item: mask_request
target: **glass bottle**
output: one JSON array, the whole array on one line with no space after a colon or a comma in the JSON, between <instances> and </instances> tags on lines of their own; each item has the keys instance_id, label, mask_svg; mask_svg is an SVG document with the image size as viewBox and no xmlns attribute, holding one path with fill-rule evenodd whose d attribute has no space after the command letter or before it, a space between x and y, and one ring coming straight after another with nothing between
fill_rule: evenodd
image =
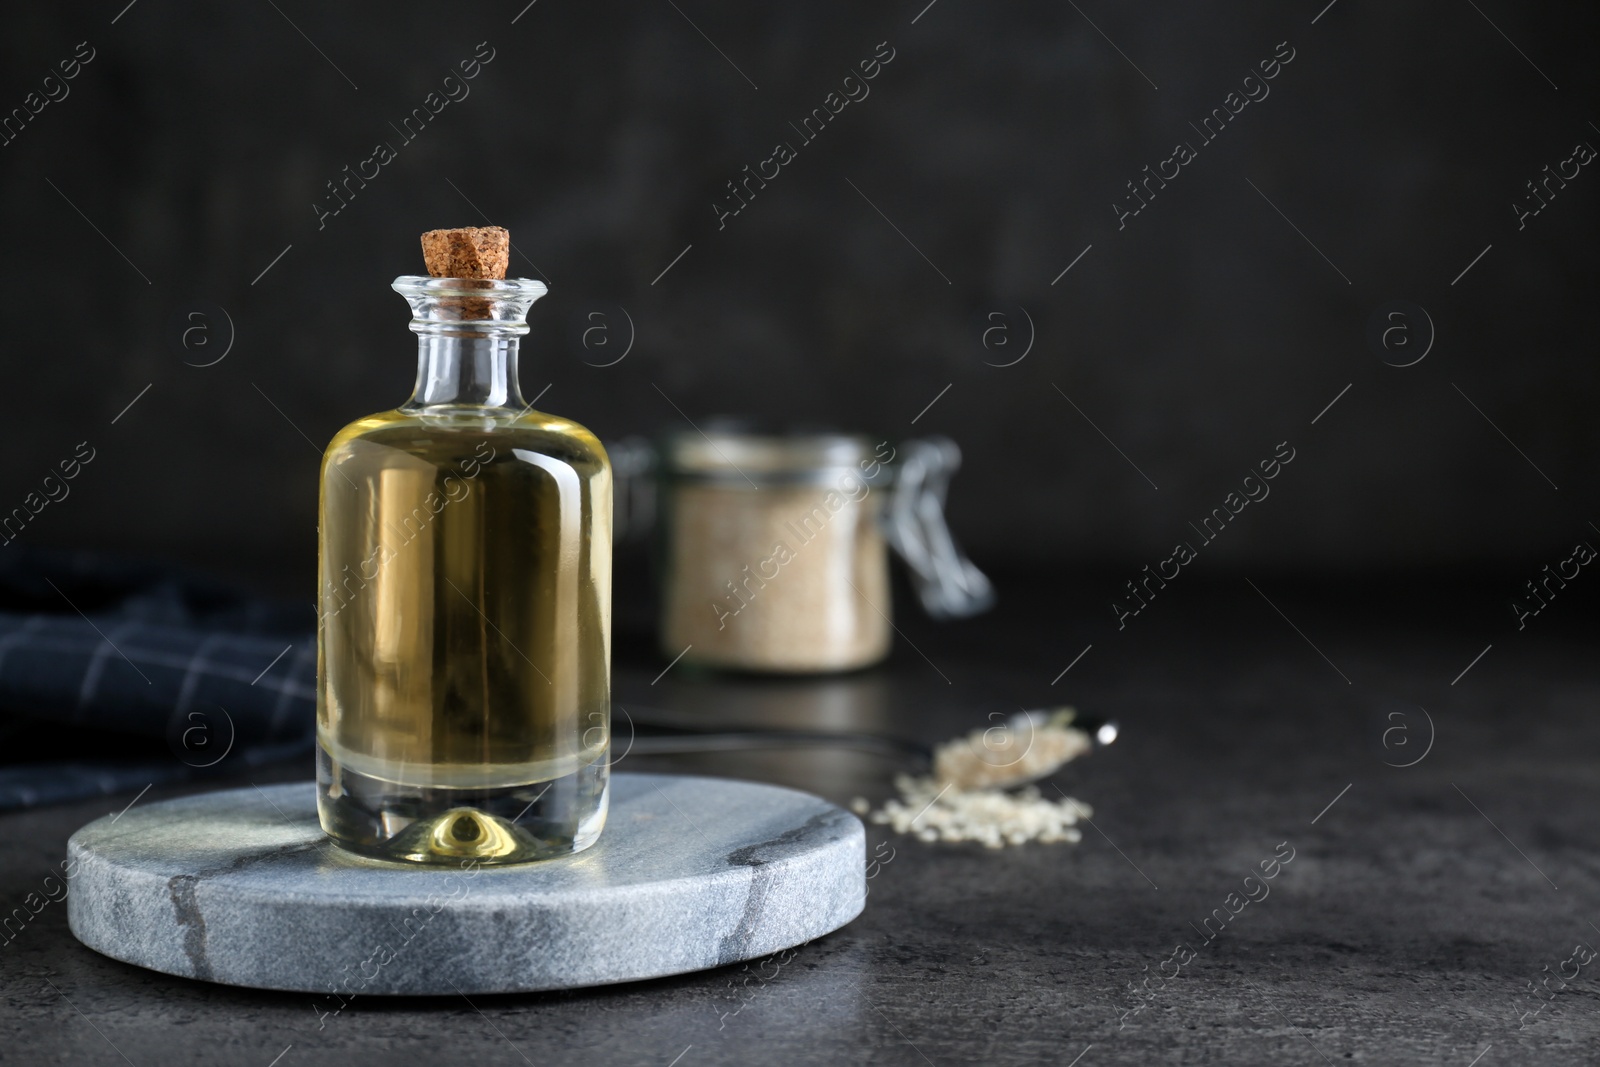
<instances>
[{"instance_id":1,"label":"glass bottle","mask_svg":"<svg viewBox=\"0 0 1600 1067\"><path fill-rule=\"evenodd\" d=\"M581 851L595 841L604 825L608 798L612 476L600 441L577 423L530 410L518 386L517 357L527 311L547 290L540 281L406 277L392 285L412 306L411 330L419 335L419 370L413 397L397 409L352 422L331 441L322 464L319 536L318 788L321 825L339 845L370 856L421 863L512 863Z\"/></svg>"}]
</instances>

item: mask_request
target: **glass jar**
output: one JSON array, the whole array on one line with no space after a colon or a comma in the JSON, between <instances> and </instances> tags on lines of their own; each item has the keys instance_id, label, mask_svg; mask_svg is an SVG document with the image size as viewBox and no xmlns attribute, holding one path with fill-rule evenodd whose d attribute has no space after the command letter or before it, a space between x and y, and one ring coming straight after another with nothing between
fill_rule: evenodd
<instances>
[{"instance_id":1,"label":"glass jar","mask_svg":"<svg viewBox=\"0 0 1600 1067\"><path fill-rule=\"evenodd\" d=\"M414 395L399 408L353 422L332 439L322 464L319 566L318 788L322 826L341 846L376 857L424 863L507 863L577 852L595 842L606 818L608 781L612 482L608 458L596 437L572 421L529 410L518 385L516 359L528 309L547 289L538 281L401 277L393 286L413 307L412 331L419 335L419 368Z\"/></svg>"},{"instance_id":2,"label":"glass jar","mask_svg":"<svg viewBox=\"0 0 1600 1067\"><path fill-rule=\"evenodd\" d=\"M892 544L908 562L921 599L935 616L972 615L992 604L993 592L981 573L961 555L943 522L942 504L949 473L959 465L959 451L948 440L912 441L898 447L862 436L827 433L756 434L725 424L668 437L656 448L657 553L661 579L660 645L667 656L710 667L762 672L809 673L851 670L881 661L890 651L893 631L887 548Z\"/></svg>"}]
</instances>

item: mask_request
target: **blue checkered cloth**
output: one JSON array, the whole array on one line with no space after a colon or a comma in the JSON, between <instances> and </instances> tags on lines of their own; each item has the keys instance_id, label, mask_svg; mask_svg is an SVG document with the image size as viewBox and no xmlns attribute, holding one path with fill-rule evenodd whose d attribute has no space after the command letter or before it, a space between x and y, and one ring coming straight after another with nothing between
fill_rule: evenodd
<instances>
[{"instance_id":1,"label":"blue checkered cloth","mask_svg":"<svg viewBox=\"0 0 1600 1067\"><path fill-rule=\"evenodd\" d=\"M316 652L313 607L252 599L234 589L165 568L86 554L43 553L11 545L0 549L0 810L24 808L227 773L299 755L309 758L314 738Z\"/></svg>"}]
</instances>

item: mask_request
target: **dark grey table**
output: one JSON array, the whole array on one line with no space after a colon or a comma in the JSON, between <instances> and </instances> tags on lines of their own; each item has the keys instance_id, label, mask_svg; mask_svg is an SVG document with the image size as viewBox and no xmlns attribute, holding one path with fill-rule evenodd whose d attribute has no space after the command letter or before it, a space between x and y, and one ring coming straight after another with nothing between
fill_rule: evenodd
<instances>
[{"instance_id":1,"label":"dark grey table","mask_svg":"<svg viewBox=\"0 0 1600 1067\"><path fill-rule=\"evenodd\" d=\"M0 1061L34 1064L463 1064L1036 1063L1200 1063L1593 1064L1600 1061L1600 961L1574 949L1600 946L1600 694L1591 596L1578 585L1519 632L1505 602L1525 577L1303 584L1258 572L1224 579L1186 574L1119 630L1108 603L1123 574L1006 580L1000 612L942 628L902 610L896 656L882 669L819 682L706 677L653 659L623 634L616 703L698 712L714 720L895 731L936 741L985 722L987 714L1065 701L1121 719L1123 739L1054 779L1096 811L1082 844L1000 850L923 844L869 827L870 894L865 915L843 930L783 958L662 981L545 995L427 999L358 998L336 1015L320 1016L312 997L228 988L156 975L95 955L71 938L60 902L6 931L0 949ZM867 753L823 750L627 762L795 784L837 800L887 796L893 766ZM9 911L38 891L77 825L127 804L131 796L1 818L0 899ZM304 778L309 768L286 767L239 781ZM617 750L626 746L626 718L618 712ZM1246 882L1265 860L1275 878Z\"/></svg>"}]
</instances>

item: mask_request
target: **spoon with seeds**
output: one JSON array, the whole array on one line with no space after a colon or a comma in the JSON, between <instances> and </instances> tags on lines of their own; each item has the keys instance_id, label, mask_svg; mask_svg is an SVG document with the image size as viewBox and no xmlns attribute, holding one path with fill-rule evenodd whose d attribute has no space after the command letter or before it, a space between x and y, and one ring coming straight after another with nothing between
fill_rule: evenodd
<instances>
[{"instance_id":1,"label":"spoon with seeds","mask_svg":"<svg viewBox=\"0 0 1600 1067\"><path fill-rule=\"evenodd\" d=\"M618 760L631 754L652 755L689 754L756 749L778 749L836 745L902 758L909 757L930 768L937 782L968 790L1013 788L1048 777L1072 759L1114 743L1120 731L1115 721L1077 714L1071 707L1019 711L990 726L936 746L917 741L868 733L773 729L715 730L696 717L654 708L618 705L633 726L633 737Z\"/></svg>"}]
</instances>

